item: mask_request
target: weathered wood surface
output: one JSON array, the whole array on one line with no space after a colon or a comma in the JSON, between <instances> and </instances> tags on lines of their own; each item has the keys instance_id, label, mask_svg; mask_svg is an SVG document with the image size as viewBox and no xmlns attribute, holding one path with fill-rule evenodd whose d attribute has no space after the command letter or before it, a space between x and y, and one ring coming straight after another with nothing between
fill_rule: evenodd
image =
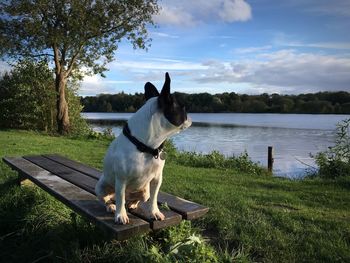
<instances>
[{"instance_id":1,"label":"weathered wood surface","mask_svg":"<svg viewBox=\"0 0 350 263\"><path fill-rule=\"evenodd\" d=\"M188 220L192 220L200 217L207 213L209 210L209 208L190 201L181 198L164 192L161 192L158 196L158 202L162 204L167 204L168 207L182 215L184 219Z\"/></svg>"},{"instance_id":2,"label":"weathered wood surface","mask_svg":"<svg viewBox=\"0 0 350 263\"><path fill-rule=\"evenodd\" d=\"M131 220L131 224L125 225L115 225L113 214L106 212L104 205L97 200L94 189L98 179L101 177L101 171L78 162L56 154L49 155L17 157L13 158L2 158L6 163L19 172L19 177L23 179L29 179L70 207L77 212L86 216L96 223L113 230L117 239L120 240L128 238L133 235L145 232L151 229L155 230L180 223L182 219L186 219L191 220L202 216L208 212L208 208L193 202L162 192L161 191L158 196L159 205L166 204L167 209L160 207L161 212L165 215L165 220L159 221L151 218L147 211L148 202L142 203L137 209L129 210L128 214Z\"/></svg>"},{"instance_id":3,"label":"weathered wood surface","mask_svg":"<svg viewBox=\"0 0 350 263\"><path fill-rule=\"evenodd\" d=\"M85 166L80 163L76 166L72 161L63 160L62 157L60 160L70 166L68 167L60 163L56 162L43 156L25 156L24 158L32 162L50 172L68 181L77 186L82 188L95 196L95 191L94 189L98 179L82 173L79 171L88 171L89 166ZM152 229L156 230L164 227L179 224L183 218L178 213L171 211L167 211L163 209L159 210L165 215L165 219L161 221L155 221L152 217L144 211L147 209L138 209L134 210L130 210L130 213L143 219L148 221Z\"/></svg>"},{"instance_id":4,"label":"weathered wood surface","mask_svg":"<svg viewBox=\"0 0 350 263\"><path fill-rule=\"evenodd\" d=\"M21 157L3 157L4 162L17 171L24 177L27 178L74 210L93 221L97 224L102 226L110 232L114 233L116 239L121 240L127 239L136 234L148 232L150 229L150 224L147 222L129 213L130 223L125 225L119 225L114 223L114 215L106 212L105 206L101 204L94 195L67 181L57 176Z\"/></svg>"},{"instance_id":5,"label":"weathered wood surface","mask_svg":"<svg viewBox=\"0 0 350 263\"><path fill-rule=\"evenodd\" d=\"M175 212L170 210L166 210L162 208L159 208L162 213L164 214L165 218L164 220L154 220L152 217L151 219L147 209L148 205L148 201L147 203L140 203L137 209L129 209L128 211L132 214L145 220L150 223L150 227L154 230L158 230L166 227L179 224L182 220L182 216L179 214Z\"/></svg>"},{"instance_id":6,"label":"weathered wood surface","mask_svg":"<svg viewBox=\"0 0 350 263\"><path fill-rule=\"evenodd\" d=\"M183 219L192 220L198 218L202 216L208 212L209 208L196 203L178 197L164 192L159 192L158 199L158 204L165 204L171 209L177 212L183 216ZM102 173L98 170L94 168L90 167L76 161L74 161L59 155L53 154L51 155L44 155L44 157L57 161L62 164L81 173L83 173L91 177L96 179L100 178Z\"/></svg>"},{"instance_id":7,"label":"weathered wood surface","mask_svg":"<svg viewBox=\"0 0 350 263\"><path fill-rule=\"evenodd\" d=\"M23 158L35 164L48 171L77 186L82 188L92 194L96 194L94 188L97 180L86 175L68 167L60 164L56 162L42 156L24 156Z\"/></svg>"},{"instance_id":8,"label":"weathered wood surface","mask_svg":"<svg viewBox=\"0 0 350 263\"><path fill-rule=\"evenodd\" d=\"M57 154L50 154L46 155L43 155L43 156L56 162L64 165L77 171L85 174L93 178L98 179L101 177L101 171L99 171L99 170L81 163L67 158Z\"/></svg>"}]
</instances>

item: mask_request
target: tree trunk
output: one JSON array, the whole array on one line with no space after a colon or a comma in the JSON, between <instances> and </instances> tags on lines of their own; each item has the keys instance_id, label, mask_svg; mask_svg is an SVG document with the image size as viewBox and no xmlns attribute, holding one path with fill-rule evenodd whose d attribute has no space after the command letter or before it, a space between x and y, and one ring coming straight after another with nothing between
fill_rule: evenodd
<instances>
[{"instance_id":1,"label":"tree trunk","mask_svg":"<svg viewBox=\"0 0 350 263\"><path fill-rule=\"evenodd\" d=\"M59 74L56 74L56 87L57 99L56 103L57 109L57 116L56 116L58 128L58 132L63 135L68 134L69 132L69 128L70 124L68 112L68 105L65 96L65 91L67 80L64 73L63 72Z\"/></svg>"}]
</instances>

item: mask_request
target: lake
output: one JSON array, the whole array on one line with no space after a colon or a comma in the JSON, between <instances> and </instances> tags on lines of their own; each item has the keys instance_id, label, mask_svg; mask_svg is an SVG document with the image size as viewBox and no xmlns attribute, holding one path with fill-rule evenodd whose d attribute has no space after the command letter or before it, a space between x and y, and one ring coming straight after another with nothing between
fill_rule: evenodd
<instances>
[{"instance_id":1,"label":"lake","mask_svg":"<svg viewBox=\"0 0 350 263\"><path fill-rule=\"evenodd\" d=\"M214 150L221 152L227 156L238 155L246 151L252 160L256 162L260 162L263 166L267 166L267 150L268 146L273 146L274 150L274 175L292 178L300 178L309 170L316 166L310 155L325 150L330 146L332 146L335 138L335 130L336 124L340 121L350 117L350 115L323 115L301 114L259 114L237 113L193 113L188 115L190 115L193 121L193 125L188 129L172 138L175 145L180 151L192 151L204 153L209 153ZM90 121L93 129L97 131L101 131L110 126L116 136L122 131L122 122L128 119L133 113L83 113L83 117Z\"/></svg>"}]
</instances>

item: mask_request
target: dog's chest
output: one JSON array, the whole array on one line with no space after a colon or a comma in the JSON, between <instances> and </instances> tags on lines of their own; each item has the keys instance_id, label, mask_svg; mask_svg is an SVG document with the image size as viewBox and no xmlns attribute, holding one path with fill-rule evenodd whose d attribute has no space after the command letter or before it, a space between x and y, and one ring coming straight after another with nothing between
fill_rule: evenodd
<instances>
[{"instance_id":1,"label":"dog's chest","mask_svg":"<svg viewBox=\"0 0 350 263\"><path fill-rule=\"evenodd\" d=\"M128 175L128 185L133 188L140 188L144 187L144 185L150 182L154 177L159 176L161 175L164 165L164 161L159 159L156 159L152 157L149 158L144 158L146 159L140 158L142 159L135 162L134 161L134 165L132 165Z\"/></svg>"}]
</instances>

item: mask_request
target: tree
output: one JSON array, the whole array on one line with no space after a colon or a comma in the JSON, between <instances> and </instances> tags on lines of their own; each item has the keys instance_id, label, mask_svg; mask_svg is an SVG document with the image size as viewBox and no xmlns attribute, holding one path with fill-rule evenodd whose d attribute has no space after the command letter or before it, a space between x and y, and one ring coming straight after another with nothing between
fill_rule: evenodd
<instances>
[{"instance_id":1,"label":"tree","mask_svg":"<svg viewBox=\"0 0 350 263\"><path fill-rule=\"evenodd\" d=\"M35 63L28 61L22 61L22 62L14 66L10 72L5 74L0 80L0 128L15 128L41 130L48 132L52 130L55 124L55 91L52 71L50 70L45 62Z\"/></svg>"},{"instance_id":2,"label":"tree","mask_svg":"<svg viewBox=\"0 0 350 263\"><path fill-rule=\"evenodd\" d=\"M134 48L147 48L149 41L146 25L153 24L152 15L158 12L157 0L62 0L58 1L50 0L14 0L10 1L1 1L0 6L0 55L6 59L10 58L19 59L26 58L39 59L48 58L54 63L57 117L58 132L64 134L68 133L70 125L68 111L68 104L66 100L66 88L68 79L73 75L82 78L83 74L102 74L106 69L105 65L113 60L113 55L122 39L126 39L131 42Z\"/></svg>"},{"instance_id":3,"label":"tree","mask_svg":"<svg viewBox=\"0 0 350 263\"><path fill-rule=\"evenodd\" d=\"M51 133L55 133L57 130L56 117L56 101L54 76L53 71L49 67L45 61L38 62L28 61L25 60L13 66L12 70L0 78L0 128L12 128L29 129L43 131ZM82 107L79 98L76 93L79 88L79 83L71 80L67 84L67 100L70 106L70 135L87 135L90 131L89 126L81 116Z\"/></svg>"}]
</instances>

